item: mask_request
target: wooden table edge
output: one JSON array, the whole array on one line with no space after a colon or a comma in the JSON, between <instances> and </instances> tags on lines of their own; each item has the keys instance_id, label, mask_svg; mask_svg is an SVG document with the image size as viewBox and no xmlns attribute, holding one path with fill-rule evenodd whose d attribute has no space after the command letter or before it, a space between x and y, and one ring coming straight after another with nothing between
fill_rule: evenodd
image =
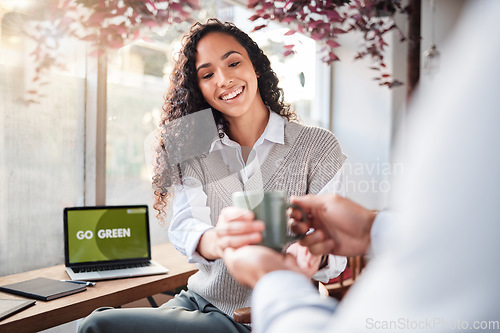
<instances>
[{"instance_id":1,"label":"wooden table edge","mask_svg":"<svg viewBox=\"0 0 500 333\"><path fill-rule=\"evenodd\" d=\"M139 283L135 286L127 286L125 290L118 290L89 298L83 297L78 294L86 294L95 287L88 287L87 291L47 302L37 300L36 305L4 319L0 321L0 331L21 333L44 330L53 327L85 317L97 308L105 306L116 307L137 300L186 285L189 277L197 271L196 266L187 263L187 259L175 250L171 244L162 244L153 248L153 260L169 268L169 272L165 274L98 282L98 284L113 283L113 281L123 282L144 281ZM33 314L32 312L37 310L37 303L66 302L63 312L61 307L47 310ZM59 271L65 268L63 264L51 267L12 275L16 277L29 276L33 272L45 272L52 269ZM160 255L155 257L155 253L167 249L172 255L172 248L175 252L175 260L171 262ZM0 298L24 298L20 296L1 293ZM177 262L181 263L181 268L173 266ZM181 257L185 262L180 262ZM46 276L53 279L53 276ZM5 279L9 277L0 277Z\"/></svg>"}]
</instances>

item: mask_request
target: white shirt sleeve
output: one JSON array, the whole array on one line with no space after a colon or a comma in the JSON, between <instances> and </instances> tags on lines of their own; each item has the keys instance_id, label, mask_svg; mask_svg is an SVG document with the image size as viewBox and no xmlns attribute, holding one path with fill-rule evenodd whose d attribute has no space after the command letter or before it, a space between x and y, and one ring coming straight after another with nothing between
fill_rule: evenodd
<instances>
[{"instance_id":1,"label":"white shirt sleeve","mask_svg":"<svg viewBox=\"0 0 500 333\"><path fill-rule=\"evenodd\" d=\"M264 276L257 284L254 289L252 299L252 322L254 332L311 332L320 331L331 317L335 310L337 303L334 299L330 297L320 298L316 289L307 277L301 274L290 271L274 271Z\"/></svg>"},{"instance_id":2,"label":"white shirt sleeve","mask_svg":"<svg viewBox=\"0 0 500 333\"><path fill-rule=\"evenodd\" d=\"M322 188L318 194L318 195L335 193L341 196L345 196L345 183L344 166L342 166L331 180Z\"/></svg>"},{"instance_id":3,"label":"white shirt sleeve","mask_svg":"<svg viewBox=\"0 0 500 333\"><path fill-rule=\"evenodd\" d=\"M328 332L327 327L332 325L335 320L333 315L336 310L338 302L331 297L325 298L318 297L317 290L304 275L290 271L274 271L264 276L257 284L253 291L252 308L254 332ZM377 252L378 245L392 222L393 214L388 212L380 212L377 216L372 226L371 232L372 236L372 252ZM338 258L345 257L332 256Z\"/></svg>"},{"instance_id":4,"label":"white shirt sleeve","mask_svg":"<svg viewBox=\"0 0 500 333\"><path fill-rule=\"evenodd\" d=\"M202 257L196 250L200 239L204 232L213 228L210 218L210 209L207 205L207 196L203 189L200 181L194 178L188 177L184 178L184 184L174 187L173 210L173 215L169 229L169 239L176 249L188 257L188 262L193 263L203 263L207 264L211 262Z\"/></svg>"},{"instance_id":5,"label":"white shirt sleeve","mask_svg":"<svg viewBox=\"0 0 500 333\"><path fill-rule=\"evenodd\" d=\"M371 242L370 249L370 254L375 255L381 252L383 248L386 244L390 243L388 239L391 235L390 230L390 225L397 222L396 213L389 211L382 211L377 214L372 226L370 233Z\"/></svg>"}]
</instances>

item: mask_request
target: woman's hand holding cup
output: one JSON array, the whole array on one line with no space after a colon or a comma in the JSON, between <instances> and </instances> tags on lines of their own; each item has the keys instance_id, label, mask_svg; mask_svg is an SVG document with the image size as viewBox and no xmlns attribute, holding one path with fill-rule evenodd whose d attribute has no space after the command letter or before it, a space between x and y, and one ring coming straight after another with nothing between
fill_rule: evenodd
<instances>
[{"instance_id":1,"label":"woman's hand holding cup","mask_svg":"<svg viewBox=\"0 0 500 333\"><path fill-rule=\"evenodd\" d=\"M200 254L208 260L212 260L222 258L225 248L232 248L236 249L248 245L258 244L262 239L262 232L265 227L262 221L255 221L253 212L246 209L235 207L227 207L222 210L215 228L210 229L204 233L200 239L197 250Z\"/></svg>"}]
</instances>

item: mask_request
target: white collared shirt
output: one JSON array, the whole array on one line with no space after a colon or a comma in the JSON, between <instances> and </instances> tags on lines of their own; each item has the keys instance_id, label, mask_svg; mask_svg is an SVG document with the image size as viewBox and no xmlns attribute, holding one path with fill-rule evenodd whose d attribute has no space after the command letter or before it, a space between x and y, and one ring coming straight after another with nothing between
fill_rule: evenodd
<instances>
[{"instance_id":1,"label":"white collared shirt","mask_svg":"<svg viewBox=\"0 0 500 333\"><path fill-rule=\"evenodd\" d=\"M184 177L184 185L179 185L174 188L173 209L173 214L169 229L169 238L172 243L180 252L188 257L188 262L195 263L210 263L195 250L203 233L213 227L210 220L210 209L207 205L207 197L199 180L191 177ZM254 145L245 164L241 150L241 146L226 135L212 143L210 151L220 150L224 162L232 174L237 174L241 182L245 183L252 175L258 171L275 144L284 144L284 130L287 120L274 112L270 112L269 121L264 131ZM326 281L330 277L339 275L345 269L346 261L345 257L330 256L327 268L316 274L314 278L320 281ZM342 167L330 182L319 192L320 194L335 193L345 196L344 176Z\"/></svg>"},{"instance_id":2,"label":"white collared shirt","mask_svg":"<svg viewBox=\"0 0 500 333\"><path fill-rule=\"evenodd\" d=\"M287 121L275 112L270 112L268 124L262 134L254 145L247 159L247 163L245 163L242 156L241 147L238 143L232 140L226 135L219 140L213 142L210 152L220 149L223 160L232 174L238 174L240 181L244 183L256 172L257 172L275 144L284 144L284 128Z\"/></svg>"}]
</instances>

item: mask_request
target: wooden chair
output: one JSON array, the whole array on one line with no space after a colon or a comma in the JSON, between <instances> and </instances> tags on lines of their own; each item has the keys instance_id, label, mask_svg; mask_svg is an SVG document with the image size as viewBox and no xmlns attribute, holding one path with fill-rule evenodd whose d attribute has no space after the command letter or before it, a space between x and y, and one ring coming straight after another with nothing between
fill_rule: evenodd
<instances>
[{"instance_id":1,"label":"wooden chair","mask_svg":"<svg viewBox=\"0 0 500 333\"><path fill-rule=\"evenodd\" d=\"M251 322L251 308L249 307L243 307L245 308L240 308L235 310L233 313L233 318L236 322L244 324L250 324ZM327 297L329 296L329 292L325 285L322 283L318 281L311 281L317 286L319 294L323 297Z\"/></svg>"},{"instance_id":2,"label":"wooden chair","mask_svg":"<svg viewBox=\"0 0 500 333\"><path fill-rule=\"evenodd\" d=\"M332 280L333 281L325 286L328 291L329 296L333 297L340 301L345 295L349 289L355 281L359 276L366 264L366 258L363 256L358 256L354 257L349 257L347 266L345 270L340 275L340 276Z\"/></svg>"}]
</instances>

